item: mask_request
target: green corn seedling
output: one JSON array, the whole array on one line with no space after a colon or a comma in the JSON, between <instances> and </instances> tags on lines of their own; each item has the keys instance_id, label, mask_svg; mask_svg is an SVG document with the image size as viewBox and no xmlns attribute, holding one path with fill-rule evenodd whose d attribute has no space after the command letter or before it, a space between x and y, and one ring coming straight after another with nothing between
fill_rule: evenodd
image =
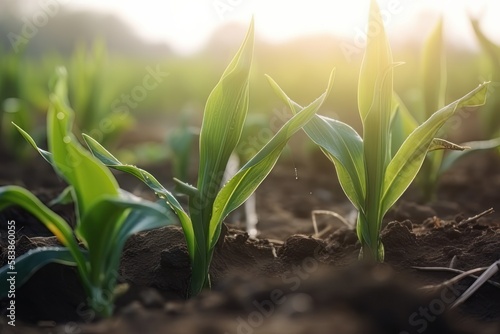
<instances>
[{"instance_id":1,"label":"green corn seedling","mask_svg":"<svg viewBox=\"0 0 500 334\"><path fill-rule=\"evenodd\" d=\"M421 83L421 88L423 99L423 107L418 114L417 120L421 123L431 116L435 110L441 109L445 104L446 80L446 65L443 38L443 21L441 18L426 42L423 51L421 71L422 76ZM469 142L458 145L450 143L448 148L454 151L445 155L443 150L434 151L427 155L420 171L416 179L416 183L422 189L424 201L430 201L435 197L438 180L441 175L453 165L453 163L466 155L480 150L491 149L500 146L500 138L490 140ZM401 101L397 101L398 105L398 109L394 117L398 118L392 123L393 133L392 141L401 142L397 137L402 135L403 140L416 128L418 124Z\"/></svg>"},{"instance_id":2,"label":"green corn seedling","mask_svg":"<svg viewBox=\"0 0 500 334\"><path fill-rule=\"evenodd\" d=\"M85 44L79 44L76 48L70 60L69 73L69 98L73 107L78 111L76 118L76 124L80 130L91 134L96 137L102 142L108 145L133 124L133 119L130 113L116 112L111 112L113 107L113 99L106 84L106 63L108 58L107 54L106 45L103 40L97 40L92 44L92 48L89 52Z\"/></svg>"},{"instance_id":3,"label":"green corn seedling","mask_svg":"<svg viewBox=\"0 0 500 334\"><path fill-rule=\"evenodd\" d=\"M191 263L192 273L189 295L197 295L204 287L210 287L209 268L215 247L219 238L223 219L231 212L243 204L270 172L290 137L312 118L324 101L331 87L333 72L326 92L305 108L300 108L292 118L288 120L269 142L256 154L225 184L221 184L224 172L229 158L239 141L247 113L249 100L249 76L253 50L254 27L252 22L243 44L224 72L219 82L212 91L206 103L199 140L200 156L198 179L196 186L176 180L180 190L189 196L189 211L184 209L170 191L166 189L149 173L137 167L123 164L89 136L83 135L95 157L108 166L134 175L141 180L170 205L177 214L184 232Z\"/></svg>"},{"instance_id":4,"label":"green corn seedling","mask_svg":"<svg viewBox=\"0 0 500 334\"><path fill-rule=\"evenodd\" d=\"M433 137L449 118L456 114L460 108L481 105L485 102L487 84L483 84L456 101L435 112L432 116L414 130L398 148L395 154L391 154L390 122L394 112L393 81L393 71L394 65L390 47L384 29L378 6L374 0L370 4L369 27L378 27L377 34L369 37L361 69L358 87L358 107L363 126L363 137L359 136L351 126L334 119L317 115L303 128L307 135L318 145L335 166L340 183L346 195L358 210L357 225L357 234L361 244L360 258L371 261L383 261L384 251L380 236L382 221L385 214L408 187L418 172L428 151L448 148L448 142ZM271 84L277 93L294 112L301 110L301 106L291 100L275 82L269 78Z\"/></svg>"},{"instance_id":5,"label":"green corn seedling","mask_svg":"<svg viewBox=\"0 0 500 334\"><path fill-rule=\"evenodd\" d=\"M500 46L492 42L483 32L480 27L480 22L476 19L471 18L470 21L477 39L488 59L491 65L491 78L492 84L490 88L489 96L490 102L485 107L485 112L483 113L483 121L484 135L488 138L500 135L500 94L496 90L500 89Z\"/></svg>"},{"instance_id":6,"label":"green corn seedling","mask_svg":"<svg viewBox=\"0 0 500 334\"><path fill-rule=\"evenodd\" d=\"M120 189L114 177L108 169L80 145L71 131L74 115L67 102L66 75L64 69L59 69L52 96L47 118L47 131L49 151L39 149L28 133L18 127L18 129L25 138L54 168L57 173L68 182L69 186L59 200L72 198L76 206L77 222L74 232L66 221L36 198L30 191L18 186L0 186L0 210L13 205L19 205L39 219L57 238L64 247L48 247L34 249L15 259L16 285L20 286L39 268L51 262L60 263L77 267L78 273L87 296L89 306L101 316L111 316L113 309L113 305L117 290L118 269L122 250L127 239L134 233L162 226L176 222L175 216L162 205L142 200ZM1 296L7 295L9 289L5 286L11 267L7 265L0 269Z\"/></svg>"}]
</instances>

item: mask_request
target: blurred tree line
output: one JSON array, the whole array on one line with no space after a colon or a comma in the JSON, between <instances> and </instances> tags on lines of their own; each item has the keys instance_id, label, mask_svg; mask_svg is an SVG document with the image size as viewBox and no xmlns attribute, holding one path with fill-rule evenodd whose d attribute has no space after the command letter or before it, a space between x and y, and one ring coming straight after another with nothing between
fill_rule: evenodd
<instances>
[{"instance_id":1,"label":"blurred tree line","mask_svg":"<svg viewBox=\"0 0 500 334\"><path fill-rule=\"evenodd\" d=\"M48 104L47 82L56 65L68 66L69 78L85 76L70 67L76 52L84 46L88 51L88 62L92 62L92 46L96 40L103 40L107 51L105 60L101 60L101 73L98 80L81 81L80 87L98 84L100 94L87 94L87 99L98 98L100 108L105 111L95 120L97 128L105 115L106 110L112 111L116 101L133 92L134 88L142 85L150 67L169 74L153 89L129 111L134 118L160 116L170 121L165 127L175 127L181 118L178 113L192 113L192 125L199 125L205 101L243 37L246 27L230 24L216 30L202 51L185 57L175 54L168 45L148 43L139 38L129 26L116 16L91 12L71 11L54 7L46 9L47 22L40 16L36 33L15 52L13 45L14 34L22 37L24 29L28 29L24 6L32 1L1 0L0 5L0 72L3 78L9 72L9 82L3 85L5 94L23 96L8 96L0 94L2 100L11 97L26 99L30 108L43 112ZM252 71L250 113L260 114L270 119L282 114L284 108L269 87L264 75L269 73L298 103L307 104L320 94L333 67L337 68L333 91L322 112L353 125L360 130L357 108L357 84L362 51L348 58L340 46L346 42L330 35L306 36L282 44L271 44L257 37ZM480 80L479 68L484 60L480 54L450 46L447 52L450 82L446 101L451 101L476 86ZM404 101L410 105L418 99L418 72L421 46L410 42L393 46L395 60L406 62L395 70L395 88ZM17 57L18 61L5 61L10 57ZM85 103L90 106L97 103ZM14 84L18 89L12 90Z\"/></svg>"}]
</instances>

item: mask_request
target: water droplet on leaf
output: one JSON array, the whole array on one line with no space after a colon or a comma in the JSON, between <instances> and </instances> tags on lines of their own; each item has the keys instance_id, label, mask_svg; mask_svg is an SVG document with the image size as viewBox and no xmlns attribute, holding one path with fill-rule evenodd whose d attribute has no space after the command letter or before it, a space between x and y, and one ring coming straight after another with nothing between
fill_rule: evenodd
<instances>
[{"instance_id":1,"label":"water droplet on leaf","mask_svg":"<svg viewBox=\"0 0 500 334\"><path fill-rule=\"evenodd\" d=\"M71 142L71 140L70 136L66 136L63 138L63 142L67 144Z\"/></svg>"},{"instance_id":2,"label":"water droplet on leaf","mask_svg":"<svg viewBox=\"0 0 500 334\"><path fill-rule=\"evenodd\" d=\"M60 120L63 120L65 117L64 113L60 112L57 114L57 118Z\"/></svg>"}]
</instances>

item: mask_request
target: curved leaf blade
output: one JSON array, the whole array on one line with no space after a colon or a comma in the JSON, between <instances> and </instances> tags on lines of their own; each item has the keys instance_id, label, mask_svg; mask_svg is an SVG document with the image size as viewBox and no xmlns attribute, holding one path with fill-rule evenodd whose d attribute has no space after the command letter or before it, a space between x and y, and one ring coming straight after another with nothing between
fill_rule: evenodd
<instances>
[{"instance_id":1,"label":"curved leaf blade","mask_svg":"<svg viewBox=\"0 0 500 334\"><path fill-rule=\"evenodd\" d=\"M201 203L198 213L192 214L194 222L200 220L206 224L209 220L210 213L214 199L221 184L223 173L226 167L229 157L238 144L246 117L248 109L249 97L249 77L253 54L254 32L254 24L252 20L244 42L224 72L219 82L211 92L206 103L199 139L200 159L197 187L200 193L198 199ZM206 232L207 226L200 226L202 232ZM205 239L201 234L199 239Z\"/></svg>"},{"instance_id":2,"label":"curved leaf blade","mask_svg":"<svg viewBox=\"0 0 500 334\"><path fill-rule=\"evenodd\" d=\"M393 62L392 53L385 31L379 7L376 0L372 0L370 6L370 20L369 25L378 28L378 33L369 36L360 71L358 87L358 103L359 113L365 128L368 115L372 113L371 109L381 107L384 109L387 105L379 106L377 102L382 98L381 102L390 105L386 112L375 111L377 117L383 116L382 120L388 124L390 112L390 106L392 101L386 101L388 96L392 97L392 74ZM387 76L391 80L382 80ZM390 73L384 73L388 68ZM367 123L371 126L374 124ZM384 85L379 85L379 82Z\"/></svg>"},{"instance_id":3,"label":"curved leaf blade","mask_svg":"<svg viewBox=\"0 0 500 334\"><path fill-rule=\"evenodd\" d=\"M39 153L49 164L53 165L52 153L49 152L39 148L34 140L29 134L16 124L12 123L17 129L20 133L31 146L36 149Z\"/></svg>"},{"instance_id":4,"label":"curved leaf blade","mask_svg":"<svg viewBox=\"0 0 500 334\"><path fill-rule=\"evenodd\" d=\"M4 186L0 188L0 210L13 205L18 205L32 214L44 224L57 238L62 244L76 252L79 248L73 236L73 232L70 226L57 214L44 205L39 199L26 189L18 186Z\"/></svg>"},{"instance_id":5,"label":"curved leaf blade","mask_svg":"<svg viewBox=\"0 0 500 334\"><path fill-rule=\"evenodd\" d=\"M0 188L0 210L13 205L18 205L29 212L44 224L71 253L78 266L84 284L87 288L89 285L86 279L88 271L87 263L83 256L75 238L74 238L72 229L61 217L47 207L35 196L27 190L18 186L5 186Z\"/></svg>"},{"instance_id":6,"label":"curved leaf blade","mask_svg":"<svg viewBox=\"0 0 500 334\"><path fill-rule=\"evenodd\" d=\"M128 173L134 176L143 182L161 198L167 202L170 205L177 215L181 223L186 239L190 255L192 256L197 248L191 219L171 192L162 186L152 174L136 166L123 164L93 138L83 133L83 137L91 153L100 161L108 167Z\"/></svg>"},{"instance_id":7,"label":"curved leaf blade","mask_svg":"<svg viewBox=\"0 0 500 334\"><path fill-rule=\"evenodd\" d=\"M134 233L172 224L176 222L165 207L158 204L146 201L127 193L123 194L121 198L111 197L105 197L95 203L90 209L82 218L79 233L85 236L88 244L89 254L89 260L91 264L91 276L95 285L103 277L99 276L103 273L112 273L117 270L122 250L127 239Z\"/></svg>"},{"instance_id":8,"label":"curved leaf blade","mask_svg":"<svg viewBox=\"0 0 500 334\"><path fill-rule=\"evenodd\" d=\"M189 210L193 226L194 238L197 242L200 252L193 258L193 270L191 284L191 294L196 294L205 286L209 285L208 269L211 257L208 238L211 215L214 202L221 185L225 169L231 154L239 142L248 110L249 98L249 77L253 54L254 32L254 24L252 20L244 42L224 72L219 82L213 89L206 102L200 134L199 143L200 158L197 187L199 191L195 197L190 198Z\"/></svg>"},{"instance_id":9,"label":"curved leaf blade","mask_svg":"<svg viewBox=\"0 0 500 334\"><path fill-rule=\"evenodd\" d=\"M366 181L365 166L363 156L363 140L352 127L339 121L322 116L318 116L305 127L305 131L312 140L321 147L326 156L334 163L339 177L339 181L346 195L356 208L361 211L364 211L363 204L366 194Z\"/></svg>"},{"instance_id":10,"label":"curved leaf blade","mask_svg":"<svg viewBox=\"0 0 500 334\"><path fill-rule=\"evenodd\" d=\"M209 231L210 249L213 249L218 239L222 220L231 212L245 202L271 171L290 137L310 121L322 105L330 92L333 82L333 72L326 91L317 99L308 106L295 114L291 119L287 121L269 142L251 159L235 174L221 190L216 197L213 208Z\"/></svg>"},{"instance_id":11,"label":"curved leaf blade","mask_svg":"<svg viewBox=\"0 0 500 334\"><path fill-rule=\"evenodd\" d=\"M319 145L326 156L335 164L341 185L348 198L358 210L362 210L362 205L364 201L366 189L365 180L365 170L363 152L363 141L353 128L346 124L336 120L319 115L315 115L311 121L302 128L312 141ZM301 110L302 107L289 98L286 94L273 79L267 76L269 82L276 93L292 110L294 114Z\"/></svg>"},{"instance_id":12,"label":"curved leaf blade","mask_svg":"<svg viewBox=\"0 0 500 334\"><path fill-rule=\"evenodd\" d=\"M49 151L53 154L52 158L57 172L74 187L77 200L78 211L81 216L98 198L104 195L118 196L118 185L114 177L108 169L103 165L80 145L72 133L71 128L73 124L74 113L66 103L67 99L66 94L66 75L65 71L60 70L57 77L54 92L51 97L51 104L49 108L47 117L48 139Z\"/></svg>"},{"instance_id":13,"label":"curved leaf blade","mask_svg":"<svg viewBox=\"0 0 500 334\"><path fill-rule=\"evenodd\" d=\"M436 112L425 122L413 131L403 144L389 164L385 174L384 182L383 203L383 214L387 211L402 194L407 188L413 180L418 172L423 162L427 152L436 134L446 121L458 112L461 108L479 106L485 103L488 83L484 83L479 86L461 98Z\"/></svg>"}]
</instances>

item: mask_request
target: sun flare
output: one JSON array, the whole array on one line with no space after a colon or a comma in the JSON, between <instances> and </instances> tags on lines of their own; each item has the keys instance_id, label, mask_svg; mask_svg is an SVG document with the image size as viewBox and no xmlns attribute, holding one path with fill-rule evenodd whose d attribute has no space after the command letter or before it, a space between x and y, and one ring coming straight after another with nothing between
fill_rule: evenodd
<instances>
[{"instance_id":1,"label":"sun flare","mask_svg":"<svg viewBox=\"0 0 500 334\"><path fill-rule=\"evenodd\" d=\"M182 52L192 52L202 47L214 30L223 25L235 21L247 26L251 16L255 17L257 33L262 37L271 41L283 41L299 36L322 33L334 34L346 38L354 38L359 31L365 29L368 15L368 0L347 1L333 0L316 0L297 2L282 0L269 1L259 0L252 1L238 0L214 0L202 3L192 0L175 0L164 2L145 0L140 2L111 0L104 2L96 0L68 3L71 7L96 9L119 15L129 22L139 35L151 40L168 42L176 50ZM408 35L423 35L422 29L430 29L435 17L442 13L449 31L450 39L469 45L475 45L468 21L468 15L481 17L485 29L490 36L500 42L494 13L500 12L500 2L492 0L475 0L441 1L423 0L419 1L407 0L380 0L379 4L388 33L405 31Z\"/></svg>"}]
</instances>

